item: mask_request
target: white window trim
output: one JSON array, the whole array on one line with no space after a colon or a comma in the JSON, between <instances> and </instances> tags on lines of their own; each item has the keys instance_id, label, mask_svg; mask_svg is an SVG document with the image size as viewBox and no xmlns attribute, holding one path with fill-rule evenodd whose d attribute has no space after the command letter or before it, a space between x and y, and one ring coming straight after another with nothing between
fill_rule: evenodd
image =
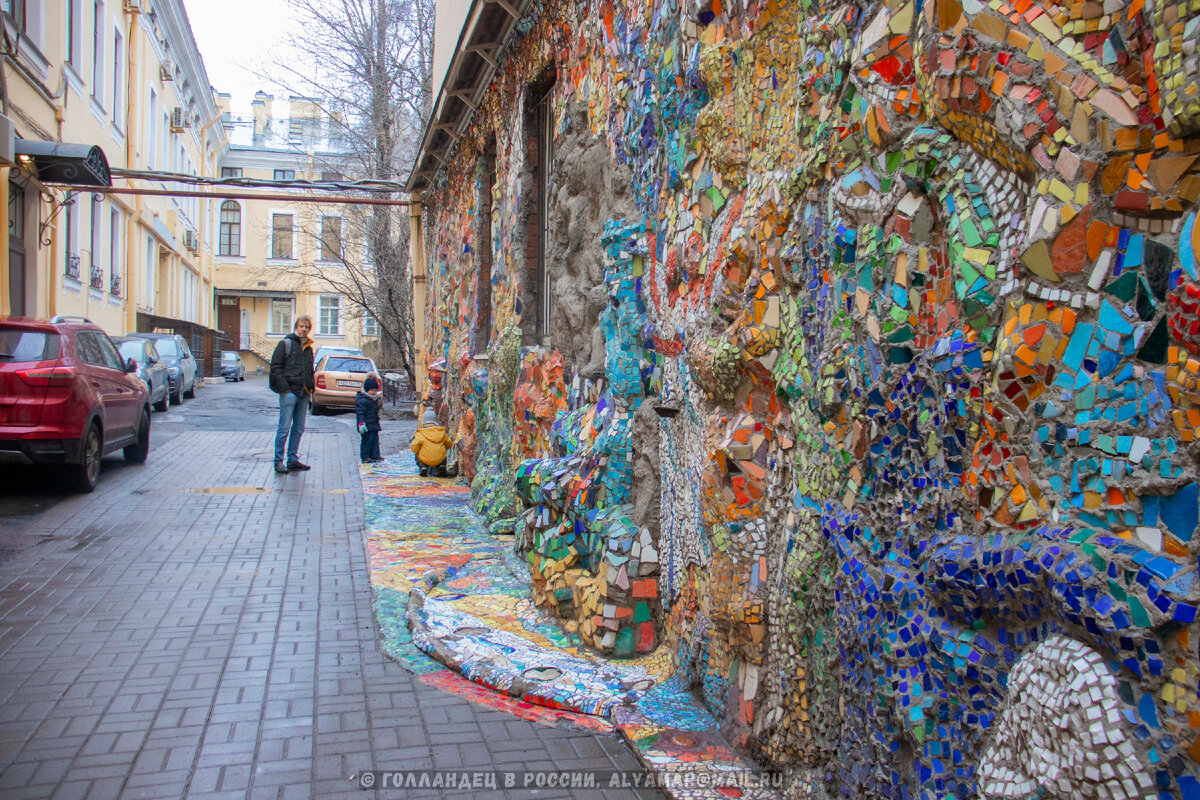
<instances>
[{"instance_id":1,"label":"white window trim","mask_svg":"<svg viewBox=\"0 0 1200 800\"><path fill-rule=\"evenodd\" d=\"M362 336L370 338L377 338L381 336L377 319L373 317L370 313L364 310L363 313L363 325ZM372 332L367 327L373 323L376 330Z\"/></svg>"},{"instance_id":2,"label":"white window trim","mask_svg":"<svg viewBox=\"0 0 1200 800\"><path fill-rule=\"evenodd\" d=\"M268 250L268 263L276 265L290 265L298 262L297 221L297 215L295 210L281 209L269 209L267 214L269 223ZM292 220L291 250L292 258L280 258L275 256L273 252L274 242L274 219L276 215L285 216L290 216Z\"/></svg>"}]
</instances>

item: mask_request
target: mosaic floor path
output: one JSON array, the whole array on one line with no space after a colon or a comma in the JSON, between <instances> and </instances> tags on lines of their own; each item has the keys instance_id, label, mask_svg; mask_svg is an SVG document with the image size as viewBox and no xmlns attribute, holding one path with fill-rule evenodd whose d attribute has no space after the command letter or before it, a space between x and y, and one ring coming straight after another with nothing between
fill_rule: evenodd
<instances>
[{"instance_id":1,"label":"mosaic floor path","mask_svg":"<svg viewBox=\"0 0 1200 800\"><path fill-rule=\"evenodd\" d=\"M597 657L532 605L525 563L511 551L512 538L491 536L468 506L469 488L453 480L420 478L406 455L362 467L366 517L366 541L377 616L385 653L436 687L541 724L605 731L619 730L666 792L678 798L769 798L775 796L721 737L712 716L669 678L673 665L665 647L638 659L610 660Z\"/></svg>"}]
</instances>

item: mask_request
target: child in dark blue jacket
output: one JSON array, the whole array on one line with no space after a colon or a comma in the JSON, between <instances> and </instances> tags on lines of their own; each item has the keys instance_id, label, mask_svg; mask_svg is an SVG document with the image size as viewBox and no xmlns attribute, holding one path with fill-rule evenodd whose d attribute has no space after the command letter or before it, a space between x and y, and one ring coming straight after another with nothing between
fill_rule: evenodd
<instances>
[{"instance_id":1,"label":"child in dark blue jacket","mask_svg":"<svg viewBox=\"0 0 1200 800\"><path fill-rule=\"evenodd\" d=\"M362 390L356 394L356 417L357 427L361 437L360 450L360 458L363 463L378 462L383 460L380 453L379 434L381 428L379 416L379 381L373 374L364 379Z\"/></svg>"}]
</instances>

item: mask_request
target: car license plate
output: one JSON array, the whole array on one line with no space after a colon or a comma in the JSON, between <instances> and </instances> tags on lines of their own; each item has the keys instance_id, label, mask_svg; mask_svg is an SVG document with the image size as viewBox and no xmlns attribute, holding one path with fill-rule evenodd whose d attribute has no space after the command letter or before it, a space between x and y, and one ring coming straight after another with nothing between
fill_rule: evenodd
<instances>
[{"instance_id":1,"label":"car license plate","mask_svg":"<svg viewBox=\"0 0 1200 800\"><path fill-rule=\"evenodd\" d=\"M359 382L351 380L338 380L338 386L343 387L358 387L362 385Z\"/></svg>"}]
</instances>

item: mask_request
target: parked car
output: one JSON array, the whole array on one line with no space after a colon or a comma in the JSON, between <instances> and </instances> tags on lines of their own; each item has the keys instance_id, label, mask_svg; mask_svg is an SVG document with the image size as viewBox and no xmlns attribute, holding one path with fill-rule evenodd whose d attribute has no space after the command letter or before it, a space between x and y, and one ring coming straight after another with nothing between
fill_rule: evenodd
<instances>
[{"instance_id":1,"label":"parked car","mask_svg":"<svg viewBox=\"0 0 1200 800\"><path fill-rule=\"evenodd\" d=\"M161 357L167 363L171 380L170 404L175 405L182 403L183 397L194 398L197 375L196 362L184 337L177 334L143 333L130 333L126 336L147 339L153 341Z\"/></svg>"},{"instance_id":2,"label":"parked car","mask_svg":"<svg viewBox=\"0 0 1200 800\"><path fill-rule=\"evenodd\" d=\"M221 371L222 377L227 381L232 380L236 382L245 380L245 368L244 363L239 354L233 351L222 351Z\"/></svg>"},{"instance_id":3,"label":"parked car","mask_svg":"<svg viewBox=\"0 0 1200 800\"><path fill-rule=\"evenodd\" d=\"M323 345L315 349L314 356L314 365L318 364L325 356L334 354L343 355L351 355L365 357L365 355L361 349L349 347L337 346Z\"/></svg>"},{"instance_id":4,"label":"parked car","mask_svg":"<svg viewBox=\"0 0 1200 800\"><path fill-rule=\"evenodd\" d=\"M336 354L324 355L316 365L314 373L315 381L312 410L314 414L319 414L330 408L354 408L356 396L367 376L372 374L379 375L373 360L362 356Z\"/></svg>"},{"instance_id":5,"label":"parked car","mask_svg":"<svg viewBox=\"0 0 1200 800\"><path fill-rule=\"evenodd\" d=\"M136 365L136 374L147 386L151 403L156 411L167 412L170 389L169 368L159 355L153 341L132 337L119 337L113 339L123 359L132 359Z\"/></svg>"},{"instance_id":6,"label":"parked car","mask_svg":"<svg viewBox=\"0 0 1200 800\"><path fill-rule=\"evenodd\" d=\"M143 464L148 457L150 428L150 395L144 383L136 376L133 362L123 359L114 343L101 328L82 317L56 317L48 321L25 318L0 318L0 463L63 465L76 489L90 493L98 482L102 457L121 448L128 463Z\"/></svg>"}]
</instances>

